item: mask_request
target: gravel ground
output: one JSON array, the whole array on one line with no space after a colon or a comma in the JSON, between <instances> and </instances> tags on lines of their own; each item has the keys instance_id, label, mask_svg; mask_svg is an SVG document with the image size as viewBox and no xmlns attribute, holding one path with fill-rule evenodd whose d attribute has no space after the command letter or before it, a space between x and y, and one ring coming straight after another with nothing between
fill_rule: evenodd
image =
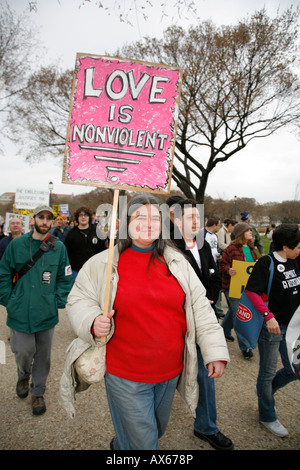
<instances>
[{"instance_id":1,"label":"gravel ground","mask_svg":"<svg viewBox=\"0 0 300 470\"><path fill-rule=\"evenodd\" d=\"M76 415L74 419L70 419L58 403L59 383L63 368L66 348L74 337L64 309L60 311L60 322L56 328L52 353L52 363L45 396L47 411L41 417L32 415L30 396L22 400L16 396L15 387L17 378L14 358L9 345L9 331L6 325L6 310L0 306L0 339L6 343L6 364L0 364L0 450L107 450L114 433L106 398L104 384L91 386L88 390L77 395L76 406ZM254 357L248 362L241 356L236 341L228 344L231 358L231 362L222 378L216 380L216 397L218 409L218 425L221 431L233 440L235 450L300 450L300 428L299 411L300 407L299 382L293 382L276 394L276 407L279 420L289 430L289 435L282 439L271 434L259 424L255 386L258 368L258 352L254 350ZM167 431L160 441L160 450L212 450L209 444L198 439L193 434L193 420L185 404L177 392L173 404L171 417Z\"/></svg>"}]
</instances>

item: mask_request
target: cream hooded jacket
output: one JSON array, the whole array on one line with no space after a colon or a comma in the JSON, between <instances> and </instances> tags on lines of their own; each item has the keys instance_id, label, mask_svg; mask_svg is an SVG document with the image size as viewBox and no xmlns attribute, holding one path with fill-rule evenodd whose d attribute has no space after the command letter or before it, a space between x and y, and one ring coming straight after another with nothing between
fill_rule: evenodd
<instances>
[{"instance_id":1,"label":"cream hooded jacket","mask_svg":"<svg viewBox=\"0 0 300 470\"><path fill-rule=\"evenodd\" d=\"M184 360L184 365L178 385L178 390L189 407L194 417L198 399L198 391L197 376L198 370L196 344L200 347L203 359L205 364L215 361L224 361L229 362L229 355L223 331L208 300L205 295L205 290L187 259L178 251L168 246L165 250L164 257L170 271L178 281L186 295L184 308L186 313L187 331L185 339ZM73 330L86 347L90 345L96 345L91 330L95 318L103 313L108 255L107 250L90 258L81 269L68 298L67 311ZM119 255L118 246L114 246L111 280L109 307L108 311L112 310L118 284L118 274L117 270ZM112 329L106 340L110 339L113 333L114 323L112 321ZM77 358L72 358L66 366L70 371L70 363Z\"/></svg>"}]
</instances>

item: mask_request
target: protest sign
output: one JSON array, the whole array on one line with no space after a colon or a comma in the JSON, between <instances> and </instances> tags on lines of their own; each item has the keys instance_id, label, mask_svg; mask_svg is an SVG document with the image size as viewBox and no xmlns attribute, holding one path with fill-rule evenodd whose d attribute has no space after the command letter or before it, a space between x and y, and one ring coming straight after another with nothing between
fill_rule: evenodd
<instances>
[{"instance_id":1,"label":"protest sign","mask_svg":"<svg viewBox=\"0 0 300 470\"><path fill-rule=\"evenodd\" d=\"M58 205L54 205L52 206L54 218L57 218L59 216L60 212L60 206Z\"/></svg>"},{"instance_id":2,"label":"protest sign","mask_svg":"<svg viewBox=\"0 0 300 470\"><path fill-rule=\"evenodd\" d=\"M17 188L15 196L15 207L18 209L34 209L38 206L43 205L49 205L49 191L40 189L24 188Z\"/></svg>"},{"instance_id":3,"label":"protest sign","mask_svg":"<svg viewBox=\"0 0 300 470\"><path fill-rule=\"evenodd\" d=\"M170 190L182 77L181 68L141 61L87 54L77 54L73 83L65 152L62 183L67 183L93 186L114 189L105 295L103 315L107 315L117 210L119 189L169 194Z\"/></svg>"},{"instance_id":4,"label":"protest sign","mask_svg":"<svg viewBox=\"0 0 300 470\"><path fill-rule=\"evenodd\" d=\"M171 180L182 73L180 68L163 65L125 59L83 54L77 54L72 93L63 171L63 183L77 184L118 189L163 193L169 193Z\"/></svg>"},{"instance_id":5,"label":"protest sign","mask_svg":"<svg viewBox=\"0 0 300 470\"><path fill-rule=\"evenodd\" d=\"M229 292L229 296L235 298L240 298L244 290L255 263L253 262L248 262L236 260L233 260L232 264L232 268L238 272L232 277L231 275Z\"/></svg>"},{"instance_id":6,"label":"protest sign","mask_svg":"<svg viewBox=\"0 0 300 470\"><path fill-rule=\"evenodd\" d=\"M5 343L4 341L0 341L0 364L6 364L6 354Z\"/></svg>"},{"instance_id":7,"label":"protest sign","mask_svg":"<svg viewBox=\"0 0 300 470\"><path fill-rule=\"evenodd\" d=\"M9 224L11 219L17 217L22 221L22 229L23 233L27 233L30 229L30 221L31 217L26 215L11 213L6 213L5 223L6 231L9 231Z\"/></svg>"},{"instance_id":8,"label":"protest sign","mask_svg":"<svg viewBox=\"0 0 300 470\"><path fill-rule=\"evenodd\" d=\"M297 378L300 379L300 305L289 322L286 334L286 342L288 355L291 367Z\"/></svg>"},{"instance_id":9,"label":"protest sign","mask_svg":"<svg viewBox=\"0 0 300 470\"><path fill-rule=\"evenodd\" d=\"M63 214L67 216L69 215L69 204L60 204L60 212L61 216Z\"/></svg>"},{"instance_id":10,"label":"protest sign","mask_svg":"<svg viewBox=\"0 0 300 470\"><path fill-rule=\"evenodd\" d=\"M13 204L13 213L16 214L27 216L29 217L29 218L33 216L34 209L17 209L15 206L15 204Z\"/></svg>"},{"instance_id":11,"label":"protest sign","mask_svg":"<svg viewBox=\"0 0 300 470\"><path fill-rule=\"evenodd\" d=\"M69 205L67 204L61 204L59 205L54 205L52 206L54 217L55 218L57 218L59 216L66 222L69 215Z\"/></svg>"}]
</instances>

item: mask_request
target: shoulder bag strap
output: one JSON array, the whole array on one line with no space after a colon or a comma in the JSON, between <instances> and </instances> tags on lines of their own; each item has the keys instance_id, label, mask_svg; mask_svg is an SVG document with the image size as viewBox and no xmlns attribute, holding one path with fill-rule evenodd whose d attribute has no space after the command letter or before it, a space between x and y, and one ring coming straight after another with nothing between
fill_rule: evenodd
<instances>
[{"instance_id":1,"label":"shoulder bag strap","mask_svg":"<svg viewBox=\"0 0 300 470\"><path fill-rule=\"evenodd\" d=\"M267 295L269 298L269 295L273 278L274 272L274 263L272 257L270 255L266 255L270 257L269 275L269 279L268 284Z\"/></svg>"},{"instance_id":2,"label":"shoulder bag strap","mask_svg":"<svg viewBox=\"0 0 300 470\"><path fill-rule=\"evenodd\" d=\"M23 276L31 269L40 257L52 247L56 238L55 236L48 234L45 239L41 242L39 249L35 254L29 261L24 264L20 271L15 274L13 280L13 285L15 285L17 281L19 281L21 278Z\"/></svg>"}]
</instances>

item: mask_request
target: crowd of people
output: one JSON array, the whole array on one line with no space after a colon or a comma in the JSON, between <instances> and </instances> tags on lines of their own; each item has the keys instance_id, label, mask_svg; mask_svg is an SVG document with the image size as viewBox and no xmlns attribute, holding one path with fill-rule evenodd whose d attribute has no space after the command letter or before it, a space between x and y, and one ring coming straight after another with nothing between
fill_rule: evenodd
<instances>
[{"instance_id":1,"label":"crowd of people","mask_svg":"<svg viewBox=\"0 0 300 470\"><path fill-rule=\"evenodd\" d=\"M74 222L66 224L61 216L55 219L51 206L41 206L35 209L30 232L22 234L22 221L16 216L9 221L9 236L2 236L0 243L0 304L6 306L11 348L15 356L17 371L16 393L21 400L31 394L33 414L40 415L46 412L45 391L50 367L52 342L59 309L66 307L72 328L78 337L92 346L101 337L106 348L106 366L105 383L108 402L115 432L111 450L159 449L159 439L167 428L174 393L177 387L194 417L194 436L208 442L214 449L229 450L234 448L233 442L218 429L215 380L226 372L226 365L230 360L227 343L234 341L235 322L239 299L229 295L230 281L237 273L231 264L235 260L255 263L244 290L265 320L258 342L260 360L257 384L259 420L269 431L280 437L288 435L287 429L280 423L276 414L274 394L279 389L297 378L288 361L285 337L288 324L300 304L300 230L296 224L281 224L268 234L271 244L269 256L265 256L261 238L247 211L241 212L239 221L229 218L209 217L202 227L199 206L196 201L172 195L166 202L167 217L157 199L151 195L142 194L132 198L120 218L120 237L116 238L113 248L110 307L108 314L103 316L108 253L109 233L103 232L93 212L88 207L79 207L74 214ZM271 257L276 267L267 307L265 296ZM254 353L235 331L242 357L250 361ZM169 237L164 237L163 222L169 225ZM280 353L283 367L277 372L277 360ZM227 300L227 312L222 309L222 295Z\"/></svg>"}]
</instances>

